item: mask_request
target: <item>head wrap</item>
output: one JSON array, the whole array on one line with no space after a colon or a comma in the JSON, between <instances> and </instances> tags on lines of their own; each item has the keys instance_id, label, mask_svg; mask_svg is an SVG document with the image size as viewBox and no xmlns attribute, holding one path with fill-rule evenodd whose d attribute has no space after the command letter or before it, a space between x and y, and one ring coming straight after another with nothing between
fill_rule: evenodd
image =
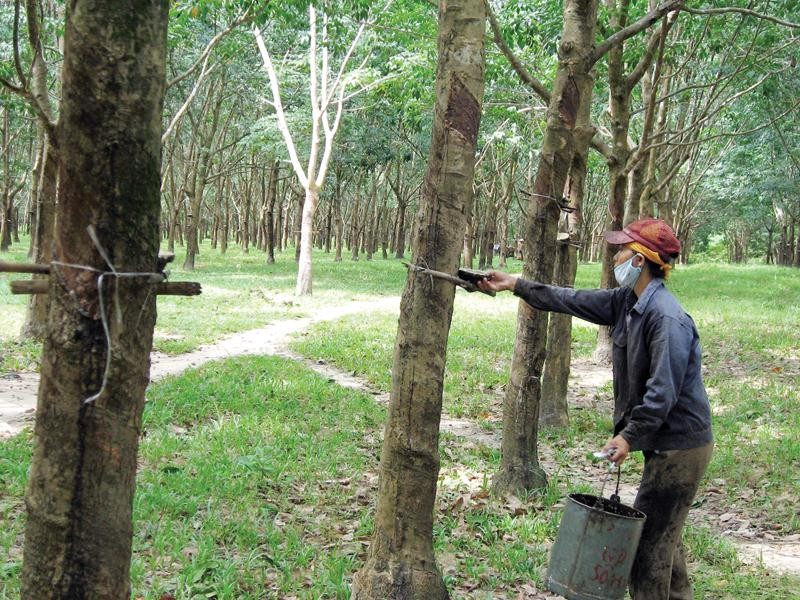
<instances>
[{"instance_id":1,"label":"head wrap","mask_svg":"<svg viewBox=\"0 0 800 600\"><path fill-rule=\"evenodd\" d=\"M658 252L655 251L638 242L630 242L624 245L635 252L643 255L644 257L660 266L664 272L666 278L668 278L671 270L673 266L662 259Z\"/></svg>"}]
</instances>

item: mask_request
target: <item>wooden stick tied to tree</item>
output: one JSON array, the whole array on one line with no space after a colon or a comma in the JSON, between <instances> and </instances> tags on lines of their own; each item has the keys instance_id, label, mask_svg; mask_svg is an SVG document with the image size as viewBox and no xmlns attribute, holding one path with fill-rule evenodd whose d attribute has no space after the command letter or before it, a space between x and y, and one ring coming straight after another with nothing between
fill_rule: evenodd
<instances>
[{"instance_id":1,"label":"wooden stick tied to tree","mask_svg":"<svg viewBox=\"0 0 800 600\"><path fill-rule=\"evenodd\" d=\"M468 292L480 292L494 297L497 294L493 291L486 291L482 290L475 284L450 274L411 264L403 261L402 264L411 271L418 272L436 278L442 279L450 282L464 289Z\"/></svg>"},{"instance_id":2,"label":"wooden stick tied to tree","mask_svg":"<svg viewBox=\"0 0 800 600\"><path fill-rule=\"evenodd\" d=\"M156 295L191 296L199 295L202 293L201 284L197 282L171 282L164 281L153 284ZM18 280L10 282L10 289L12 294L44 294L48 293L50 284L48 280L41 279L39 280Z\"/></svg>"}]
</instances>

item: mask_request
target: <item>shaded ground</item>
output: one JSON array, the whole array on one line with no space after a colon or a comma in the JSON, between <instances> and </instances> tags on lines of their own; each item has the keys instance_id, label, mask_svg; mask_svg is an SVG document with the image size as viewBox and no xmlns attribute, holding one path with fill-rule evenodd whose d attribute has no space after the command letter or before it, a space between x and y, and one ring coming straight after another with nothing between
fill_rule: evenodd
<instances>
[{"instance_id":1,"label":"shaded ground","mask_svg":"<svg viewBox=\"0 0 800 600\"><path fill-rule=\"evenodd\" d=\"M373 394L378 402L388 403L388 394L372 389L367 382L321 361L309 360L294 353L288 347L289 339L315 322L335 320L347 315L379 311L398 311L399 297L390 297L376 301L355 302L347 305L326 307L311 317L276 321L266 327L235 334L186 354L175 356L153 353L151 371L153 381L198 366L208 361L243 355L277 355L299 361L337 384ZM745 562L761 563L771 571L800 575L800 535L778 539L771 531L773 525L754 509L747 507L746 498L736 506L731 506L723 492L724 481L712 480L698 495L698 505L690 514L690 522L712 529L732 542ZM0 439L14 435L34 420L38 374L24 373L0 376ZM611 397L601 392L611 379L610 369L587 361L575 361L572 366L570 378L569 407L611 412ZM484 428L470 420L456 419L443 415L441 430L476 443L499 448L500 438L496 427ZM584 449L576 449L570 477L573 481L589 483L609 496L615 483L603 466L586 462ZM623 472L620 494L625 504L631 504L635 495L636 474ZM541 464L549 474L558 470L551 449L544 445L540 449ZM502 397L498 396L491 410L490 421L499 421ZM537 598L558 597L531 590ZM476 494L482 482L476 480Z\"/></svg>"}]
</instances>

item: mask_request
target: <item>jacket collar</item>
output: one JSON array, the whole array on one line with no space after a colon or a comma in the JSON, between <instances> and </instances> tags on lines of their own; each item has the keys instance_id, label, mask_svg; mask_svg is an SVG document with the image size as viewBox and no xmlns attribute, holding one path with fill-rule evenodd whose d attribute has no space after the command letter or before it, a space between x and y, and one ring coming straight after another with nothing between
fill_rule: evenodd
<instances>
[{"instance_id":1,"label":"jacket collar","mask_svg":"<svg viewBox=\"0 0 800 600\"><path fill-rule=\"evenodd\" d=\"M647 286L642 294L631 310L641 314L643 313L654 294L660 289L664 287L664 281L660 278L653 278Z\"/></svg>"}]
</instances>

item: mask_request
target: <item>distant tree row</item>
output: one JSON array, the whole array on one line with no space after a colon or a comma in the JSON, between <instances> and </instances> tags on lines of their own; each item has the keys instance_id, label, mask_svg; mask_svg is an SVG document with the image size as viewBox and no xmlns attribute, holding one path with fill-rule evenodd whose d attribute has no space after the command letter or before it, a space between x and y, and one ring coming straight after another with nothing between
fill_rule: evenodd
<instances>
[{"instance_id":1,"label":"distant tree row","mask_svg":"<svg viewBox=\"0 0 800 600\"><path fill-rule=\"evenodd\" d=\"M186 269L194 268L201 238L224 252L229 242L264 251L272 261L276 251L301 249L304 217L309 224L309 244L335 252L338 259L403 256L408 248L428 150L435 63L435 8L427 4L405 0L371 8L352 0L331 13L323 7L310 16L304 1L264 7L251 3L177 2L171 6L163 135L162 234L166 246L177 250ZM770 16L743 7L669 12L680 4L642 7L620 0L599 4L595 44L616 30L620 41L599 49L604 56L594 68L586 178L580 205L569 208L570 190L552 189L546 194L562 205L562 232L580 260L604 260L601 232L643 215L657 215L673 223L684 246L683 261L721 240L732 263L758 257L773 264L800 266L800 195L797 40L789 1L770 4ZM530 209L550 90L546 84L555 74L562 15L550 2L531 0L523 3L493 3L489 17L494 44L487 54L487 89L478 148L474 202L469 205L462 261L475 266L503 265L506 256L524 254L523 217ZM45 247L56 183L52 165L58 149L55 128L63 39L63 3L53 1L0 6L0 31L7 44L0 59L0 251L18 243L20 232L32 233L32 258ZM642 35L625 34L637 26Z\"/></svg>"}]
</instances>

